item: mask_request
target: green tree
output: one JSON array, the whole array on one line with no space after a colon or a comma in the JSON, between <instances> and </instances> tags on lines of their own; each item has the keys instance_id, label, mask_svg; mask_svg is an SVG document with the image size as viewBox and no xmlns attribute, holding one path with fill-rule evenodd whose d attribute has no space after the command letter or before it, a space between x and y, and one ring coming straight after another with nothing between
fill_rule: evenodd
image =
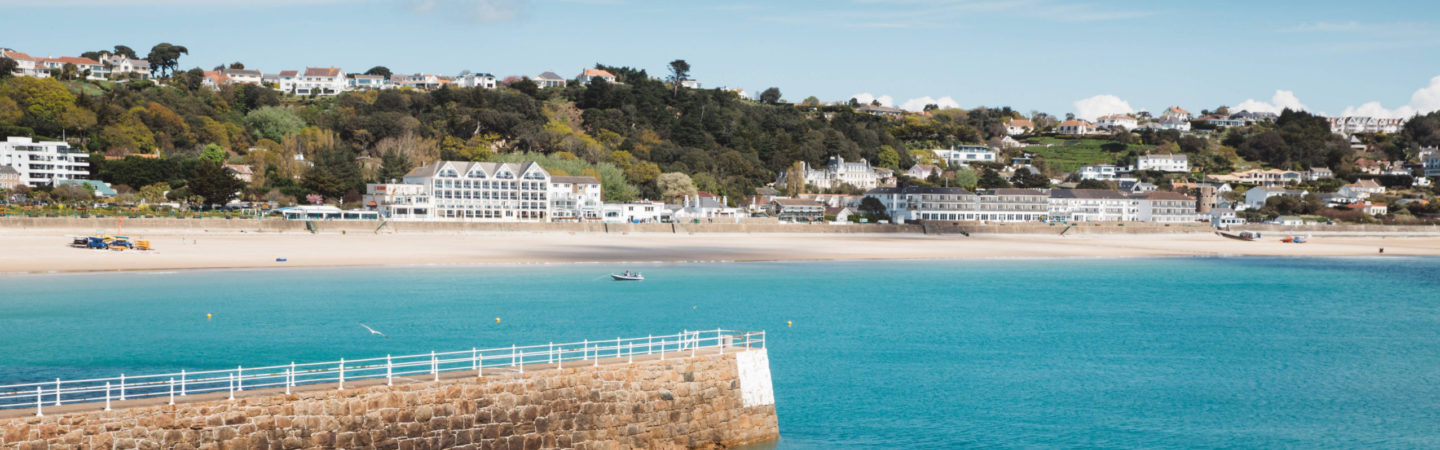
<instances>
[{"instance_id":1,"label":"green tree","mask_svg":"<svg viewBox=\"0 0 1440 450\"><path fill-rule=\"evenodd\" d=\"M1004 179L999 173L992 169L986 168L981 174L978 180L977 185L981 188L985 189L1006 188L1011 187L1011 184Z\"/></svg>"},{"instance_id":2,"label":"green tree","mask_svg":"<svg viewBox=\"0 0 1440 450\"><path fill-rule=\"evenodd\" d=\"M691 67L684 59L678 59L669 63L670 77L673 87L672 95L678 95L682 82L687 81Z\"/></svg>"},{"instance_id":3,"label":"green tree","mask_svg":"<svg viewBox=\"0 0 1440 450\"><path fill-rule=\"evenodd\" d=\"M0 124L14 124L18 123L24 115L24 113L20 106L12 99L8 97L0 96ZM3 59L7 61L8 59Z\"/></svg>"},{"instance_id":4,"label":"green tree","mask_svg":"<svg viewBox=\"0 0 1440 450\"><path fill-rule=\"evenodd\" d=\"M532 80L528 78L522 78L513 82L508 85L508 88L515 90L531 97L535 97L540 91L539 86Z\"/></svg>"},{"instance_id":5,"label":"green tree","mask_svg":"<svg viewBox=\"0 0 1440 450\"><path fill-rule=\"evenodd\" d=\"M223 164L227 157L227 153L223 148L218 145L212 143L206 145L203 149L199 158L201 161L208 162L219 163Z\"/></svg>"},{"instance_id":6,"label":"green tree","mask_svg":"<svg viewBox=\"0 0 1440 450\"><path fill-rule=\"evenodd\" d=\"M15 60L7 58L0 58L0 80L4 80L12 77L17 69L18 71L18 64Z\"/></svg>"},{"instance_id":7,"label":"green tree","mask_svg":"<svg viewBox=\"0 0 1440 450\"><path fill-rule=\"evenodd\" d=\"M187 187L192 194L201 197L206 205L223 205L235 198L239 190L245 186L243 182L229 174L221 163L210 161L203 161L196 165L187 185Z\"/></svg>"},{"instance_id":8,"label":"green tree","mask_svg":"<svg viewBox=\"0 0 1440 450\"><path fill-rule=\"evenodd\" d=\"M384 66L374 66L368 70L363 74L368 75L372 75L381 76L388 79L393 75L390 69Z\"/></svg>"},{"instance_id":9,"label":"green tree","mask_svg":"<svg viewBox=\"0 0 1440 450\"><path fill-rule=\"evenodd\" d=\"M896 170L899 170L900 157L898 152L892 146L881 146L878 158L880 167Z\"/></svg>"},{"instance_id":10,"label":"green tree","mask_svg":"<svg viewBox=\"0 0 1440 450\"><path fill-rule=\"evenodd\" d=\"M188 55L188 49L183 46L174 45L169 43L161 43L154 46L146 58L152 66L152 75L157 72L173 74L178 65L178 61L181 55Z\"/></svg>"},{"instance_id":11,"label":"green tree","mask_svg":"<svg viewBox=\"0 0 1440 450\"><path fill-rule=\"evenodd\" d=\"M768 104L778 104L782 97L780 89L776 87L771 87L766 89L760 94L759 99L762 102Z\"/></svg>"},{"instance_id":12,"label":"green tree","mask_svg":"<svg viewBox=\"0 0 1440 450\"><path fill-rule=\"evenodd\" d=\"M73 108L76 98L63 84L52 78L17 77L6 81L0 88L0 94L14 100L24 111L23 123L43 133L50 134L61 134L61 116L69 108Z\"/></svg>"},{"instance_id":13,"label":"green tree","mask_svg":"<svg viewBox=\"0 0 1440 450\"><path fill-rule=\"evenodd\" d=\"M165 200L165 195L171 188L169 184L164 182L158 182L148 185L142 186L139 191L139 195L145 202L153 204L158 203L163 203Z\"/></svg>"},{"instance_id":14,"label":"green tree","mask_svg":"<svg viewBox=\"0 0 1440 450\"><path fill-rule=\"evenodd\" d=\"M286 136L299 131L305 127L305 122L288 108L268 106L250 112L245 117L246 123L256 138L261 139L269 139L275 141L280 141Z\"/></svg>"},{"instance_id":15,"label":"green tree","mask_svg":"<svg viewBox=\"0 0 1440 450\"><path fill-rule=\"evenodd\" d=\"M978 184L979 176L976 171L967 167L965 168L955 169L952 182L953 186L968 189L972 189Z\"/></svg>"},{"instance_id":16,"label":"green tree","mask_svg":"<svg viewBox=\"0 0 1440 450\"><path fill-rule=\"evenodd\" d=\"M655 180L662 197L666 202L677 202L684 197L696 195L697 190L693 182L689 176L683 173L673 172L660 174Z\"/></svg>"},{"instance_id":17,"label":"green tree","mask_svg":"<svg viewBox=\"0 0 1440 450\"><path fill-rule=\"evenodd\" d=\"M102 129L99 135L100 140L105 149L126 149L133 152L144 153L150 153L157 149L154 139L154 135L138 117L130 113L124 113L116 120Z\"/></svg>"},{"instance_id":18,"label":"green tree","mask_svg":"<svg viewBox=\"0 0 1440 450\"><path fill-rule=\"evenodd\" d=\"M1085 180L1081 180L1076 187L1078 189L1090 189L1113 190L1116 188L1106 181L1094 179L1087 179Z\"/></svg>"},{"instance_id":19,"label":"green tree","mask_svg":"<svg viewBox=\"0 0 1440 450\"><path fill-rule=\"evenodd\" d=\"M379 173L379 181L385 183L403 178L406 173L412 168L408 158L403 154L392 149L385 151L382 155L382 164Z\"/></svg>"},{"instance_id":20,"label":"green tree","mask_svg":"<svg viewBox=\"0 0 1440 450\"><path fill-rule=\"evenodd\" d=\"M123 45L115 45L112 54L118 55L122 55L128 58L133 59L138 59L137 55L133 49L127 46Z\"/></svg>"},{"instance_id":21,"label":"green tree","mask_svg":"<svg viewBox=\"0 0 1440 450\"><path fill-rule=\"evenodd\" d=\"M1010 181L1015 187L1024 188L1050 188L1050 183L1049 178L1040 173L1023 168L1016 170Z\"/></svg>"}]
</instances>

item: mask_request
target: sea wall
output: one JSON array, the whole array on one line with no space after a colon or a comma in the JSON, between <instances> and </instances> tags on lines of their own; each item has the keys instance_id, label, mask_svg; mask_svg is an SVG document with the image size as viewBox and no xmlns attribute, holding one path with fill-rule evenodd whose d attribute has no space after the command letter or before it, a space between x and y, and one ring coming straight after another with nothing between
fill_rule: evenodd
<instances>
[{"instance_id":1,"label":"sea wall","mask_svg":"<svg viewBox=\"0 0 1440 450\"><path fill-rule=\"evenodd\" d=\"M313 386L295 393L249 391L233 401L221 398L166 405L163 399L131 400L135 407L117 403L114 411L99 411L104 405L80 404L86 411L25 416L0 418L0 447L26 449L101 448L217 448L284 449L307 448L495 448L518 449L557 448L720 448L778 439L778 429L766 351L758 349L736 353L633 362L613 361L602 365L501 374L488 372L480 379L472 373L459 378L385 385L381 379L358 387Z\"/></svg>"},{"instance_id":2,"label":"sea wall","mask_svg":"<svg viewBox=\"0 0 1440 450\"><path fill-rule=\"evenodd\" d=\"M969 234L1153 234L1210 233L1215 230L1207 224L1199 223L1084 222L1071 224L1030 222L1022 223L934 222L920 224L848 224L844 225L779 223L773 219L746 219L740 223L709 222L628 224L592 223L491 223L469 222L418 222L314 221L315 232L326 234L353 233L639 233L688 234L721 233L892 234L964 235ZM168 218L68 217L0 217L0 232L31 229L75 233L113 232L117 229L138 233L174 233L178 234L228 232L271 233L311 233L305 222L279 219ZM1364 235L1440 235L1440 226L1334 225L1285 226L1262 224L1249 224L1235 228L1261 231Z\"/></svg>"}]
</instances>

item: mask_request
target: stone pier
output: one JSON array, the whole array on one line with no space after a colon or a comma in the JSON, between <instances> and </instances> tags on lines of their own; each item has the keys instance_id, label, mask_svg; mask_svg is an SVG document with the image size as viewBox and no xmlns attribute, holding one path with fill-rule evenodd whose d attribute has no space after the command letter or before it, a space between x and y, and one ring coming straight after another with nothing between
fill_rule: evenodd
<instances>
[{"instance_id":1,"label":"stone pier","mask_svg":"<svg viewBox=\"0 0 1440 450\"><path fill-rule=\"evenodd\" d=\"M720 352L703 348L700 354L674 353L661 360L654 354L631 361L619 358L555 369L553 365L526 366L523 374L515 370L445 374L441 379L397 379L393 387L380 379L347 384L342 391L334 385L308 385L289 394L273 390L248 391L231 401L221 395L192 395L172 406L164 399L145 399L116 403L110 412L95 403L68 405L37 418L33 410L7 410L0 413L0 447L24 449L110 448L223 449L374 448L390 449L491 448L514 449L567 448L719 448L775 440L779 435L766 350Z\"/></svg>"}]
</instances>

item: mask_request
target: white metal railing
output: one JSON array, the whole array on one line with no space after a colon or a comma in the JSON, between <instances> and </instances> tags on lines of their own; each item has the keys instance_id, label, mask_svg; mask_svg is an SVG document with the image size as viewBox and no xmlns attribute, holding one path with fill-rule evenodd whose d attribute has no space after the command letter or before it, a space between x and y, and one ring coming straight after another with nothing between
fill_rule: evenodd
<instances>
[{"instance_id":1,"label":"white metal railing","mask_svg":"<svg viewBox=\"0 0 1440 450\"><path fill-rule=\"evenodd\" d=\"M419 376L438 381L442 373L469 371L482 378L489 371L500 373L524 373L526 366L549 365L559 368L581 364L599 365L602 358L623 358L631 364L636 356L657 355L663 361L669 353L692 358L701 349L718 348L720 352L765 348L765 333L717 329L702 331L684 331L671 335L521 346L469 350L325 362L214 370L192 371L139 376L122 374L116 377L0 385L0 409L34 408L37 416L43 416L44 407L103 401L109 411L111 402L143 398L167 397L171 405L179 397L207 393L226 393L232 401L238 391L283 387L287 395L295 386L334 383L343 390L346 382L381 379L392 386L395 378Z\"/></svg>"}]
</instances>

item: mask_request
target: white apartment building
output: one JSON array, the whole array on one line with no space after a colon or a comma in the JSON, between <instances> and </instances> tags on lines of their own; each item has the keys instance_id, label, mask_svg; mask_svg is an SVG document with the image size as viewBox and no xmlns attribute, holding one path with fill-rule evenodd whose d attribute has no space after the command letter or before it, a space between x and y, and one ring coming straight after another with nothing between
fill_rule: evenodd
<instances>
[{"instance_id":1,"label":"white apartment building","mask_svg":"<svg viewBox=\"0 0 1440 450\"><path fill-rule=\"evenodd\" d=\"M1190 168L1187 155L1179 154L1180 155L1163 154L1161 155L1144 155L1137 158L1136 169L1142 171L1151 170L1167 172L1189 172Z\"/></svg>"},{"instance_id":2,"label":"white apartment building","mask_svg":"<svg viewBox=\"0 0 1440 450\"><path fill-rule=\"evenodd\" d=\"M865 196L875 198L885 206L886 212L896 224L925 220L950 221L976 221L978 206L978 196L972 192L959 188L929 187L908 186L903 188L877 188L866 192Z\"/></svg>"},{"instance_id":3,"label":"white apartment building","mask_svg":"<svg viewBox=\"0 0 1440 450\"><path fill-rule=\"evenodd\" d=\"M1072 222L1128 222L1138 220L1138 202L1117 191L1096 189L1057 189L1050 191L1048 216L1048 220Z\"/></svg>"},{"instance_id":4,"label":"white apartment building","mask_svg":"<svg viewBox=\"0 0 1440 450\"><path fill-rule=\"evenodd\" d=\"M814 186L818 189L830 189L848 185L863 189L872 189L878 186L880 178L876 170L865 160L849 162L838 156L832 156L823 168L812 168L806 163L802 162L803 171L805 179L804 183ZM777 185L785 185L788 171L781 171L777 179Z\"/></svg>"},{"instance_id":5,"label":"white apartment building","mask_svg":"<svg viewBox=\"0 0 1440 450\"><path fill-rule=\"evenodd\" d=\"M1202 216L1197 213L1197 203L1196 198L1174 192L1157 192L1142 194L1137 194L1130 196L1137 201L1137 221L1156 223L1186 223L1199 221Z\"/></svg>"},{"instance_id":6,"label":"white apartment building","mask_svg":"<svg viewBox=\"0 0 1440 450\"><path fill-rule=\"evenodd\" d=\"M1332 133L1347 135L1358 133L1379 133L1394 134L1400 131L1408 120L1407 118L1382 118L1359 116L1346 116L1342 117L1327 117Z\"/></svg>"},{"instance_id":7,"label":"white apartment building","mask_svg":"<svg viewBox=\"0 0 1440 450\"><path fill-rule=\"evenodd\" d=\"M969 165L974 162L990 162L992 163L997 161L997 153L986 146L980 145L961 145L959 146L954 146L949 149L936 149L932 151L938 158L944 160L951 169Z\"/></svg>"},{"instance_id":8,"label":"white apartment building","mask_svg":"<svg viewBox=\"0 0 1440 450\"><path fill-rule=\"evenodd\" d=\"M485 163L454 161L441 161L412 170L404 176L403 183L368 184L364 202L369 207L380 211L382 217L392 220L423 220L501 222L546 222L552 219L550 175L535 162L513 163Z\"/></svg>"},{"instance_id":9,"label":"white apartment building","mask_svg":"<svg viewBox=\"0 0 1440 450\"><path fill-rule=\"evenodd\" d=\"M348 81L346 77L340 68L306 68L304 73L294 79L294 95L336 95L346 90ZM284 76L286 72L282 72L282 83Z\"/></svg>"},{"instance_id":10,"label":"white apartment building","mask_svg":"<svg viewBox=\"0 0 1440 450\"><path fill-rule=\"evenodd\" d=\"M49 185L54 185L57 180L80 180L87 179L89 175L88 154L83 150L70 147L67 143L56 141L34 142L31 138L10 136L5 142L0 143L0 166L9 166L19 173L19 182L34 187Z\"/></svg>"},{"instance_id":11,"label":"white apartment building","mask_svg":"<svg viewBox=\"0 0 1440 450\"><path fill-rule=\"evenodd\" d=\"M551 176L548 190L550 199L552 221L590 221L601 220L603 211L602 194L602 184L594 178L583 176Z\"/></svg>"},{"instance_id":12,"label":"white apartment building","mask_svg":"<svg viewBox=\"0 0 1440 450\"><path fill-rule=\"evenodd\" d=\"M242 84L261 85L263 75L259 70L236 69L225 69L220 71L224 74L229 84Z\"/></svg>"}]
</instances>

